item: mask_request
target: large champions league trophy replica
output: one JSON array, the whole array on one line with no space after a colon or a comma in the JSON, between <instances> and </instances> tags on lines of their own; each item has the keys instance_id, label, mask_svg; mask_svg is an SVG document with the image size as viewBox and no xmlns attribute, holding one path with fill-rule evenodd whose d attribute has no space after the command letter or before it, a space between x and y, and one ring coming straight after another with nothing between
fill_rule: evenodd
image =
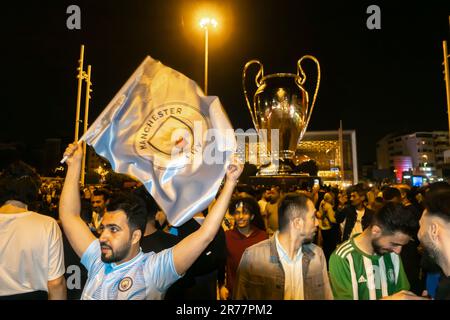
<instances>
[{"instance_id":1,"label":"large champions league trophy replica","mask_svg":"<svg viewBox=\"0 0 450 320\"><path fill-rule=\"evenodd\" d=\"M262 63L257 60L248 61L243 70L243 88L246 101L255 127L270 156L270 164L261 167L257 175L257 183L267 179L295 177L291 165L296 149L306 130L313 111L320 83L320 64L316 58L306 54L297 61L297 74L285 73L278 73L265 75ZM312 101L308 92L305 88L306 75L302 67L302 62L307 59L313 60L317 67L317 80ZM247 88L247 75L249 67L254 64L259 65L259 70L255 76L255 80L257 89L253 96L249 96Z\"/></svg>"}]
</instances>

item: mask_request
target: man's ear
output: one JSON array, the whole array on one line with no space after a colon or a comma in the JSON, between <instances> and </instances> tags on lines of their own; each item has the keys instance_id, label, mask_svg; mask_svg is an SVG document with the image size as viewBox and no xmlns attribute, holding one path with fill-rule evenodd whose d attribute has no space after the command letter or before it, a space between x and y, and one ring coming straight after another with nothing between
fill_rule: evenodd
<instances>
[{"instance_id":1,"label":"man's ear","mask_svg":"<svg viewBox=\"0 0 450 320\"><path fill-rule=\"evenodd\" d=\"M132 238L131 240L132 244L138 244L140 241L142 237L142 233L141 230L137 229L135 230L134 230L132 234Z\"/></svg>"},{"instance_id":2,"label":"man's ear","mask_svg":"<svg viewBox=\"0 0 450 320\"><path fill-rule=\"evenodd\" d=\"M440 227L435 221L431 221L429 227L427 231L429 234L431 240L435 242L438 240L440 231Z\"/></svg>"},{"instance_id":3,"label":"man's ear","mask_svg":"<svg viewBox=\"0 0 450 320\"><path fill-rule=\"evenodd\" d=\"M372 236L374 236L376 238L380 237L382 233L382 229L377 225L373 225L372 227L371 225L371 232Z\"/></svg>"},{"instance_id":4,"label":"man's ear","mask_svg":"<svg viewBox=\"0 0 450 320\"><path fill-rule=\"evenodd\" d=\"M299 229L301 229L302 228L304 224L304 220L299 216L297 217L295 217L292 222L294 226L295 227Z\"/></svg>"}]
</instances>

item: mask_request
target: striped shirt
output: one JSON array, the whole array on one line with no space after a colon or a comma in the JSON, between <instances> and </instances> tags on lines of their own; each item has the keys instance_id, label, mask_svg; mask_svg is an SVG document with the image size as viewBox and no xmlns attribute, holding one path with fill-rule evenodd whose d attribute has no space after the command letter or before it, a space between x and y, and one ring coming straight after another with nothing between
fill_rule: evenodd
<instances>
[{"instance_id":1,"label":"striped shirt","mask_svg":"<svg viewBox=\"0 0 450 320\"><path fill-rule=\"evenodd\" d=\"M132 259L128 261L118 265L114 263L104 263L101 259L101 253L99 239L92 242L81 258L81 263L85 266L88 271L88 278L82 296L81 300L159 300L163 299L166 291L170 285L180 278L175 269L173 261L172 248L167 249L155 254L154 252L144 253L142 251Z\"/></svg>"},{"instance_id":2,"label":"striped shirt","mask_svg":"<svg viewBox=\"0 0 450 320\"><path fill-rule=\"evenodd\" d=\"M409 290L410 286L403 268L402 262L399 256L393 252L382 255L369 255L361 251L354 243L354 236L351 239L344 242L340 247L335 250L330 258L329 263L330 278L334 299L374 300L391 295L402 290Z\"/></svg>"}]
</instances>

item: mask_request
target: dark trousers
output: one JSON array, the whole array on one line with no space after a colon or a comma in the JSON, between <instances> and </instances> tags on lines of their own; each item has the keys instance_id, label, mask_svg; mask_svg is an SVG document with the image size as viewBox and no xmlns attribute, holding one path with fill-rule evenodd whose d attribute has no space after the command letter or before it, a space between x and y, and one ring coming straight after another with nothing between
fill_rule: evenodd
<instances>
[{"instance_id":1,"label":"dark trousers","mask_svg":"<svg viewBox=\"0 0 450 320\"><path fill-rule=\"evenodd\" d=\"M214 271L207 274L195 277L195 285L192 287L187 289L185 292L184 300L217 300L217 270Z\"/></svg>"},{"instance_id":2,"label":"dark trousers","mask_svg":"<svg viewBox=\"0 0 450 320\"><path fill-rule=\"evenodd\" d=\"M328 263L329 259L333 251L335 250L339 240L339 229L338 225L333 225L332 229L326 230L321 230L322 238L322 248L328 265Z\"/></svg>"},{"instance_id":3,"label":"dark trousers","mask_svg":"<svg viewBox=\"0 0 450 320\"><path fill-rule=\"evenodd\" d=\"M32 292L21 294L12 295L6 296L0 296L0 300L48 300L48 293L45 291L34 291L36 292Z\"/></svg>"}]
</instances>

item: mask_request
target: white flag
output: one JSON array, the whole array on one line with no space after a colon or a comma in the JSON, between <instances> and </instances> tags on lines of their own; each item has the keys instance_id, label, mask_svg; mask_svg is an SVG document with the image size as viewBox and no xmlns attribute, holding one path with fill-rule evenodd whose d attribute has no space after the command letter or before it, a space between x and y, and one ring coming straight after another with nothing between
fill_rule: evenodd
<instances>
[{"instance_id":1,"label":"white flag","mask_svg":"<svg viewBox=\"0 0 450 320\"><path fill-rule=\"evenodd\" d=\"M235 151L236 145L233 129L217 97L205 96L196 83L180 73L151 58L147 57L88 130L82 139L92 146L98 154L108 159L116 172L127 174L141 181L166 214L170 225L179 226L207 207L215 197L229 163L231 154Z\"/></svg>"}]
</instances>

